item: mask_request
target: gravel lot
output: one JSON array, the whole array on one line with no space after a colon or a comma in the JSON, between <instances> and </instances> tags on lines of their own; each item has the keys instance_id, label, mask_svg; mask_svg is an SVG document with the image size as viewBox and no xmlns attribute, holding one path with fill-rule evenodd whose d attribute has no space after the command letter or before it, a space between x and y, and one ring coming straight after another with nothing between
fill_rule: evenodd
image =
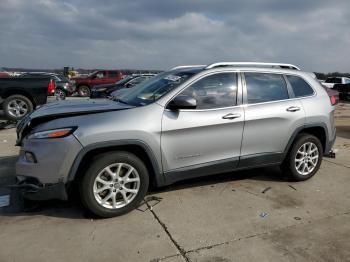
<instances>
[{"instance_id":1,"label":"gravel lot","mask_svg":"<svg viewBox=\"0 0 350 262\"><path fill-rule=\"evenodd\" d=\"M106 259L113 261L260 261L350 261L350 117L350 104L341 103L337 109L337 139L335 147L337 151L337 159L325 158L320 170L313 179L305 182L295 183L288 182L278 168L267 168L219 175L186 181L151 192L139 209L121 217L110 219L96 219L82 209L77 199L67 202L54 201L38 202L24 202L16 192L11 193L11 206L0 210L0 261L102 261ZM11 183L14 173L14 164L19 149L14 147L15 135L14 129L0 130L0 184ZM9 194L8 190L1 188L0 195Z\"/></svg>"}]
</instances>

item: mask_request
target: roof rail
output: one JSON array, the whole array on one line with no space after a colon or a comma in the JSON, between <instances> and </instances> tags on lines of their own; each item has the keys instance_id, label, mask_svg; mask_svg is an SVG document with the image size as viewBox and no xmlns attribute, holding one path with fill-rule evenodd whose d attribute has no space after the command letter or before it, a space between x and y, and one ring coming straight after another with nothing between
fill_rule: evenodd
<instances>
[{"instance_id":1,"label":"roof rail","mask_svg":"<svg viewBox=\"0 0 350 262\"><path fill-rule=\"evenodd\" d=\"M206 67L206 65L185 65L183 66L178 66L171 69L172 70L174 70L184 68L200 67Z\"/></svg>"},{"instance_id":2,"label":"roof rail","mask_svg":"<svg viewBox=\"0 0 350 262\"><path fill-rule=\"evenodd\" d=\"M205 69L209 69L217 67L232 66L238 66L257 67L271 67L284 68L289 69L300 70L300 68L296 66L291 64L277 63L271 63L253 62L216 62L218 63L214 63L207 66L206 67Z\"/></svg>"}]
</instances>

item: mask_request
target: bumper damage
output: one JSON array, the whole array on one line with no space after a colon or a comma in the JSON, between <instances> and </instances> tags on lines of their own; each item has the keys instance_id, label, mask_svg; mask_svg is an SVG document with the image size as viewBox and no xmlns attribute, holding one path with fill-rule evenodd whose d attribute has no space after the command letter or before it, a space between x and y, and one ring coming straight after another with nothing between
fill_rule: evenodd
<instances>
[{"instance_id":1,"label":"bumper damage","mask_svg":"<svg viewBox=\"0 0 350 262\"><path fill-rule=\"evenodd\" d=\"M13 185L7 186L10 188L14 188L19 189L22 193L24 198L31 200L54 200L52 199L61 200L67 200L68 198L66 186L63 182L61 182L54 184L42 184L36 179L31 177L17 176L17 183Z\"/></svg>"}]
</instances>

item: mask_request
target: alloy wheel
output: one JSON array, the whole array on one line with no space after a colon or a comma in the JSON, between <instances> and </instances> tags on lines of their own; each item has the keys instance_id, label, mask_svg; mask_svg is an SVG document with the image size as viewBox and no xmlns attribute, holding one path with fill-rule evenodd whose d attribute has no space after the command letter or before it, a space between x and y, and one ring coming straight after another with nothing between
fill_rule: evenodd
<instances>
[{"instance_id":1,"label":"alloy wheel","mask_svg":"<svg viewBox=\"0 0 350 262\"><path fill-rule=\"evenodd\" d=\"M79 93L82 97L86 97L90 96L90 91L88 87L84 86L83 86L79 88Z\"/></svg>"},{"instance_id":2,"label":"alloy wheel","mask_svg":"<svg viewBox=\"0 0 350 262\"><path fill-rule=\"evenodd\" d=\"M295 167L298 173L305 176L310 174L315 168L316 167L319 160L319 152L317 147L315 143L310 142L306 142L299 148L296 154L295 161Z\"/></svg>"},{"instance_id":3,"label":"alloy wheel","mask_svg":"<svg viewBox=\"0 0 350 262\"><path fill-rule=\"evenodd\" d=\"M66 96L64 91L59 89L56 89L55 95L57 100L65 100L65 98Z\"/></svg>"},{"instance_id":4,"label":"alloy wheel","mask_svg":"<svg viewBox=\"0 0 350 262\"><path fill-rule=\"evenodd\" d=\"M19 99L14 99L9 102L7 107L8 111L9 114L13 117L18 118L22 117L27 114L28 110L28 105L23 101Z\"/></svg>"},{"instance_id":5,"label":"alloy wheel","mask_svg":"<svg viewBox=\"0 0 350 262\"><path fill-rule=\"evenodd\" d=\"M130 165L125 163L116 163L108 166L103 169L96 177L94 182L93 189L94 196L97 202L102 206L109 209L118 209L124 207L130 203L135 198L139 191L140 187L140 177L136 169Z\"/></svg>"}]
</instances>

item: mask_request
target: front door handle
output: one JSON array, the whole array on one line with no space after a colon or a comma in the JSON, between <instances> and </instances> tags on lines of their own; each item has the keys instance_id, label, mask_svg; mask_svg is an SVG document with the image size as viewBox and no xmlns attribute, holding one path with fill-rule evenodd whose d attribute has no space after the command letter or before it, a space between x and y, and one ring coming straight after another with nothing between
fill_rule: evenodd
<instances>
[{"instance_id":1,"label":"front door handle","mask_svg":"<svg viewBox=\"0 0 350 262\"><path fill-rule=\"evenodd\" d=\"M233 119L241 117L241 114L237 113L236 114L232 113L230 113L225 115L221 118L226 119Z\"/></svg>"},{"instance_id":2,"label":"front door handle","mask_svg":"<svg viewBox=\"0 0 350 262\"><path fill-rule=\"evenodd\" d=\"M295 112L300 110L300 107L295 106L291 106L287 108L286 111L291 112Z\"/></svg>"}]
</instances>

